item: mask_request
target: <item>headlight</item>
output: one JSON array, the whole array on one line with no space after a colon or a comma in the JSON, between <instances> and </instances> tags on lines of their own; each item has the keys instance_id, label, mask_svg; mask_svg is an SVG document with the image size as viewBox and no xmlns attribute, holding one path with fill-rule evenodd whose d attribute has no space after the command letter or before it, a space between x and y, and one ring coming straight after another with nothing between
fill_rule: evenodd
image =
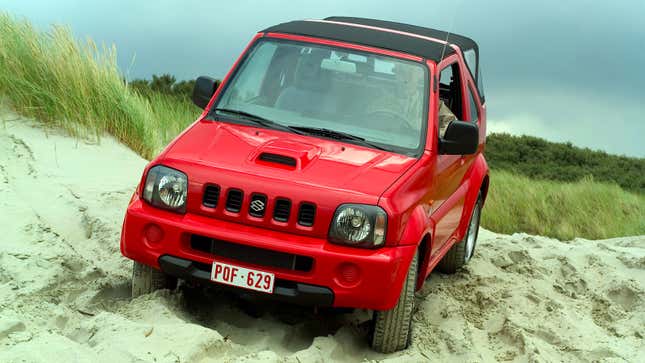
<instances>
[{"instance_id":1,"label":"headlight","mask_svg":"<svg viewBox=\"0 0 645 363\"><path fill-rule=\"evenodd\" d=\"M159 165L151 168L148 172L143 192L143 199L155 207L166 209L184 214L186 209L187 191L188 183L186 174L174 169Z\"/></svg>"},{"instance_id":2,"label":"headlight","mask_svg":"<svg viewBox=\"0 0 645 363\"><path fill-rule=\"evenodd\" d=\"M385 240L387 221L387 216L384 210L377 206L356 204L343 204L337 208L332 221L329 234L329 238L331 242L369 248L379 247L384 244Z\"/></svg>"}]
</instances>

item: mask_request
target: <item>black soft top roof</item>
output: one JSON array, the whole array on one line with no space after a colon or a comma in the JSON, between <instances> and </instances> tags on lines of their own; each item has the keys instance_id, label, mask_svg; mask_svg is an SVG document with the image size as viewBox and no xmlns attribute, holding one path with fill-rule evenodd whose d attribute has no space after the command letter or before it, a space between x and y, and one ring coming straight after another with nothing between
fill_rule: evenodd
<instances>
[{"instance_id":1,"label":"black soft top roof","mask_svg":"<svg viewBox=\"0 0 645 363\"><path fill-rule=\"evenodd\" d=\"M384 28L434 38L445 41L451 44L457 45L462 51L473 49L478 53L478 44L472 39L462 35L434 29L402 23L365 18L349 17L334 16L323 19L330 21L350 23L370 26Z\"/></svg>"},{"instance_id":2,"label":"black soft top roof","mask_svg":"<svg viewBox=\"0 0 645 363\"><path fill-rule=\"evenodd\" d=\"M321 21L292 21L273 26L264 30L264 32L268 32L283 33L310 36L359 44L397 51L419 56L428 59L438 61L443 57L455 52L451 47L444 47L443 44L425 39L379 30Z\"/></svg>"},{"instance_id":3,"label":"black soft top roof","mask_svg":"<svg viewBox=\"0 0 645 363\"><path fill-rule=\"evenodd\" d=\"M451 47L445 47L441 44L433 41L394 33L385 32L375 29L360 28L349 25L336 24L313 21L293 21L276 25L266 29L263 31L313 36L355 43L404 52L436 61L440 61L444 57L455 52ZM438 39L456 45L463 51L474 49L478 56L478 44L470 38L461 35L424 27L395 22L374 19L351 17L333 16L323 19L328 21L348 23L388 29Z\"/></svg>"}]
</instances>

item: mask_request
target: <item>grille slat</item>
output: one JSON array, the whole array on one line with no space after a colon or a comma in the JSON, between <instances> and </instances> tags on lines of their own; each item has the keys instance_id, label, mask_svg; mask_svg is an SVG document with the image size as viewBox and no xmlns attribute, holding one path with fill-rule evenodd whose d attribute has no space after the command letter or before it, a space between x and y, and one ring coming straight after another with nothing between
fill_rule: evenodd
<instances>
[{"instance_id":1,"label":"grille slat","mask_svg":"<svg viewBox=\"0 0 645 363\"><path fill-rule=\"evenodd\" d=\"M241 213L244 204L246 207L245 211L250 216L258 218L264 218L268 212L272 219L276 221L285 223L290 220L293 205L290 199L282 197L275 198L270 198L264 193L251 191L249 197L245 198L244 193L241 189L224 187L223 188L216 184L207 183L203 189L202 202L203 206L210 208L216 208L221 204L219 200L222 196L224 205L226 211L234 213ZM296 205L295 217L298 225L309 227L315 225L316 213L316 204L309 202L302 202ZM272 210L267 211L269 205L272 205Z\"/></svg>"},{"instance_id":2,"label":"grille slat","mask_svg":"<svg viewBox=\"0 0 645 363\"><path fill-rule=\"evenodd\" d=\"M227 194L226 206L226 210L231 211L229 212L239 213L241 209L242 205L243 197L243 192L238 189L230 189Z\"/></svg>"},{"instance_id":3,"label":"grille slat","mask_svg":"<svg viewBox=\"0 0 645 363\"><path fill-rule=\"evenodd\" d=\"M278 198L275 202L273 218L277 221L283 222L287 222L289 218L291 210L291 201L287 199L282 198Z\"/></svg>"},{"instance_id":4,"label":"grille slat","mask_svg":"<svg viewBox=\"0 0 645 363\"><path fill-rule=\"evenodd\" d=\"M207 185L204 191L203 200L203 205L210 208L216 208L217 206L220 194L220 187L216 185Z\"/></svg>"},{"instance_id":5,"label":"grille slat","mask_svg":"<svg viewBox=\"0 0 645 363\"><path fill-rule=\"evenodd\" d=\"M310 203L304 203L300 205L298 216L298 224L305 226L312 226L314 223L316 206Z\"/></svg>"}]
</instances>

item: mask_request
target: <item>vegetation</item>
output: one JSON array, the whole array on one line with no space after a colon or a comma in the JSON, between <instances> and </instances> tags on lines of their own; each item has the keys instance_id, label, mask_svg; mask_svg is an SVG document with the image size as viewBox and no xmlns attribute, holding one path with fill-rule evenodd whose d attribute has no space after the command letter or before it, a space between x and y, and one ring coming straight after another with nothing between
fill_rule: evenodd
<instances>
[{"instance_id":1,"label":"vegetation","mask_svg":"<svg viewBox=\"0 0 645 363\"><path fill-rule=\"evenodd\" d=\"M76 41L66 27L54 27L50 33L43 33L36 30L27 21L18 21L6 14L0 12L0 93L22 114L36 118L46 123L62 127L75 136L97 137L106 132L112 135L146 158L150 158L198 116L200 110L187 101L183 102L170 95L159 93L145 97L132 89L123 79L116 65L116 48L99 48L91 41L81 43Z\"/></svg>"},{"instance_id":2,"label":"vegetation","mask_svg":"<svg viewBox=\"0 0 645 363\"><path fill-rule=\"evenodd\" d=\"M642 194L645 193L645 159L622 156L612 155L605 152L576 147L569 143L556 143L530 136L513 136L506 134L492 134L487 137L486 154L490 168L494 170L506 170L519 174L538 179L572 182L581 180L586 177L591 177L596 181L615 183L625 189Z\"/></svg>"},{"instance_id":3,"label":"vegetation","mask_svg":"<svg viewBox=\"0 0 645 363\"><path fill-rule=\"evenodd\" d=\"M111 134L145 158L151 158L196 118L200 111L188 101L192 86L191 81L178 82L170 75L153 76L152 80L138 80L126 83L116 65L116 50L112 48L99 48L92 42L77 43L67 28L55 27L48 33L37 32L27 21L20 21L0 12L0 96L5 97L18 112L38 119L48 124L61 127L78 137L99 137L105 133ZM493 134L488 138L487 155L492 171L488 201L482 217L484 227L503 233L525 232L567 239L575 237L598 238L645 233L644 160L610 155L574 147L569 144L550 143L537 138ZM619 185L623 187L639 194L624 191Z\"/></svg>"},{"instance_id":4,"label":"vegetation","mask_svg":"<svg viewBox=\"0 0 645 363\"><path fill-rule=\"evenodd\" d=\"M141 79L137 79L129 82L130 87L144 95L162 94L174 96L181 101L191 102L190 100L195 83L195 80L185 80L177 82L175 77L169 74L163 74L161 75L153 75L151 80ZM219 85L220 81L216 81L216 89Z\"/></svg>"},{"instance_id":5,"label":"vegetation","mask_svg":"<svg viewBox=\"0 0 645 363\"><path fill-rule=\"evenodd\" d=\"M482 225L486 228L502 233L526 232L532 234L549 236L564 240L580 237L596 239L630 235L645 234L645 195L626 192L615 184L599 183L588 177L575 182L564 182L545 180L538 180L519 175L492 169L491 174L490 187L486 204L482 216Z\"/></svg>"}]
</instances>

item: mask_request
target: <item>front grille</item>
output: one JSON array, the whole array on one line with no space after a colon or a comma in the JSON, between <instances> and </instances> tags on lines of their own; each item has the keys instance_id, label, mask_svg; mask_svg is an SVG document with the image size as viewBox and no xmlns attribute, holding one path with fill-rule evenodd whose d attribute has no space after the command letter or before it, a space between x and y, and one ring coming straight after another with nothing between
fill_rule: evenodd
<instances>
[{"instance_id":1,"label":"front grille","mask_svg":"<svg viewBox=\"0 0 645 363\"><path fill-rule=\"evenodd\" d=\"M310 203L304 203L300 205L298 216L298 224L305 226L312 226L314 223L316 206Z\"/></svg>"},{"instance_id":2,"label":"front grille","mask_svg":"<svg viewBox=\"0 0 645 363\"><path fill-rule=\"evenodd\" d=\"M207 185L204 191L203 200L203 205L210 208L216 208L218 203L220 192L220 187L216 185Z\"/></svg>"},{"instance_id":3,"label":"front grille","mask_svg":"<svg viewBox=\"0 0 645 363\"><path fill-rule=\"evenodd\" d=\"M226 206L226 210L237 213L241 210L243 198L243 192L238 189L230 189L227 194Z\"/></svg>"},{"instance_id":4,"label":"front grille","mask_svg":"<svg viewBox=\"0 0 645 363\"><path fill-rule=\"evenodd\" d=\"M211 254L216 257L221 257L246 263L257 265L291 270L303 272L307 272L311 270L313 266L313 258L309 257L244 245L210 238L198 235L191 235L191 248L195 250Z\"/></svg>"},{"instance_id":5,"label":"front grille","mask_svg":"<svg viewBox=\"0 0 645 363\"><path fill-rule=\"evenodd\" d=\"M215 183L205 183L203 188L202 205L208 208L218 208L222 211L225 211L238 214L234 217L241 217L256 221L260 220L294 224L307 227L313 227L315 223L317 208L315 204L311 202L297 201L296 204L286 197L274 197L257 190L243 190L234 186L221 186Z\"/></svg>"},{"instance_id":6,"label":"front grille","mask_svg":"<svg viewBox=\"0 0 645 363\"><path fill-rule=\"evenodd\" d=\"M291 209L291 204L290 200L282 198L278 198L275 203L274 210L273 218L277 221L283 222L287 222L289 218Z\"/></svg>"}]
</instances>

